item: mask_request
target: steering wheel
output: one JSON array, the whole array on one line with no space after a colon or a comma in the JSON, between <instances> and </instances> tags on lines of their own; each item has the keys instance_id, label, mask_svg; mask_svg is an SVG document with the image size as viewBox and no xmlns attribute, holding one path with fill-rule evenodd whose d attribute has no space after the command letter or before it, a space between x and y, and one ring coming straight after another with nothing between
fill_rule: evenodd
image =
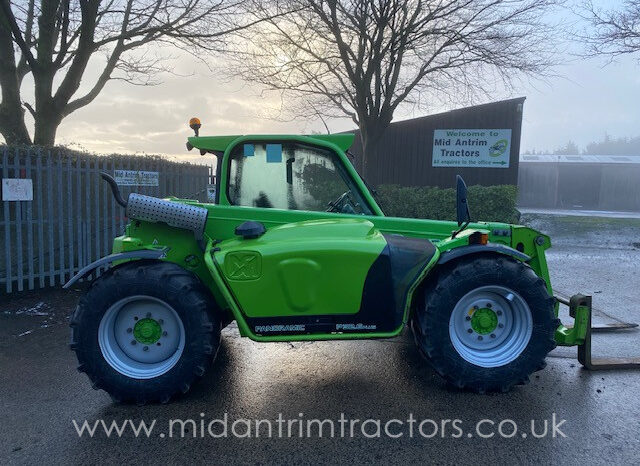
<instances>
[{"instance_id":1,"label":"steering wheel","mask_svg":"<svg viewBox=\"0 0 640 466\"><path fill-rule=\"evenodd\" d=\"M349 194L349 191L346 191L333 201L332 201L328 203L328 207L325 212L338 212L341 210L343 202L348 198Z\"/></svg>"}]
</instances>

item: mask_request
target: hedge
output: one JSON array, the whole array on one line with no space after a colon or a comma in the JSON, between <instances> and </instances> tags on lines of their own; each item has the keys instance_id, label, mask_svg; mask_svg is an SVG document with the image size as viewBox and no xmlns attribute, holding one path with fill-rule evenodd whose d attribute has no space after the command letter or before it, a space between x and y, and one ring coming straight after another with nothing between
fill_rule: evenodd
<instances>
[{"instance_id":1,"label":"hedge","mask_svg":"<svg viewBox=\"0 0 640 466\"><path fill-rule=\"evenodd\" d=\"M405 187L397 185L379 185L377 188L376 199L386 216L430 219L441 220L456 220L456 189L445 189L434 187ZM517 190L516 186L510 185L486 186L475 185L468 188L468 200L472 221L491 221L511 223L517 223L520 215L516 208Z\"/></svg>"}]
</instances>

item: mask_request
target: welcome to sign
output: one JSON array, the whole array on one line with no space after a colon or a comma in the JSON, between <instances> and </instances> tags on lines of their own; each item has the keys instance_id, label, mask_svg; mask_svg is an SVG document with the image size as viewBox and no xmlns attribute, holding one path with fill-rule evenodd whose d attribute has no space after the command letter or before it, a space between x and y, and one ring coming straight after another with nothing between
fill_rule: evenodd
<instances>
[{"instance_id":1,"label":"welcome to sign","mask_svg":"<svg viewBox=\"0 0 640 466\"><path fill-rule=\"evenodd\" d=\"M511 129L436 129L434 133L432 160L432 167L450 167L509 168L511 142Z\"/></svg>"}]
</instances>

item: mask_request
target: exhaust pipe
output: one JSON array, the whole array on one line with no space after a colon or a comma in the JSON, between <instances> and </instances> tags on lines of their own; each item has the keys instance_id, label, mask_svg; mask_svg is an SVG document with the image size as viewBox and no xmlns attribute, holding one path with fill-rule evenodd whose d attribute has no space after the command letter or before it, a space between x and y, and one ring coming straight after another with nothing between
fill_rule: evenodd
<instances>
[{"instance_id":1,"label":"exhaust pipe","mask_svg":"<svg viewBox=\"0 0 640 466\"><path fill-rule=\"evenodd\" d=\"M126 209L127 203L122 197L115 179L105 172L101 172L100 175L109 185L111 189L116 202L120 205Z\"/></svg>"},{"instance_id":2,"label":"exhaust pipe","mask_svg":"<svg viewBox=\"0 0 640 466\"><path fill-rule=\"evenodd\" d=\"M161 199L159 198L133 193L129 194L127 202L123 199L116 182L109 174L102 172L101 177L109 184L115 199L118 204L125 208L125 213L128 218L153 223L163 223L170 226L191 231L192 231L197 241L202 241L208 214L208 210L204 208Z\"/></svg>"}]
</instances>

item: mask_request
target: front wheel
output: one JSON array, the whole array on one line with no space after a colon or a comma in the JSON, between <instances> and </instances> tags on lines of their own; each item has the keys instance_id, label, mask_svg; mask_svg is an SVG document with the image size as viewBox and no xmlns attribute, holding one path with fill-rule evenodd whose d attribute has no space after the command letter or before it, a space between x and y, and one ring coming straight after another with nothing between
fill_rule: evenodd
<instances>
[{"instance_id":1,"label":"front wheel","mask_svg":"<svg viewBox=\"0 0 640 466\"><path fill-rule=\"evenodd\" d=\"M117 401L144 403L169 401L174 395L187 392L197 378L203 375L215 356L220 340L220 321L210 294L193 274L174 264L162 262L135 261L112 269L93 282L86 295L82 297L71 320L72 334L71 348L76 352L80 371L86 372L96 389L104 389Z\"/></svg>"},{"instance_id":2,"label":"front wheel","mask_svg":"<svg viewBox=\"0 0 640 466\"><path fill-rule=\"evenodd\" d=\"M554 335L559 322L555 315L553 298L548 294L544 281L526 264L504 256L484 255L474 258L461 260L443 267L425 290L423 305L416 309L412 321L414 336L419 349L438 373L455 386L478 392L508 391L513 385L527 383L532 373L543 368L546 355L555 347Z\"/></svg>"}]
</instances>

